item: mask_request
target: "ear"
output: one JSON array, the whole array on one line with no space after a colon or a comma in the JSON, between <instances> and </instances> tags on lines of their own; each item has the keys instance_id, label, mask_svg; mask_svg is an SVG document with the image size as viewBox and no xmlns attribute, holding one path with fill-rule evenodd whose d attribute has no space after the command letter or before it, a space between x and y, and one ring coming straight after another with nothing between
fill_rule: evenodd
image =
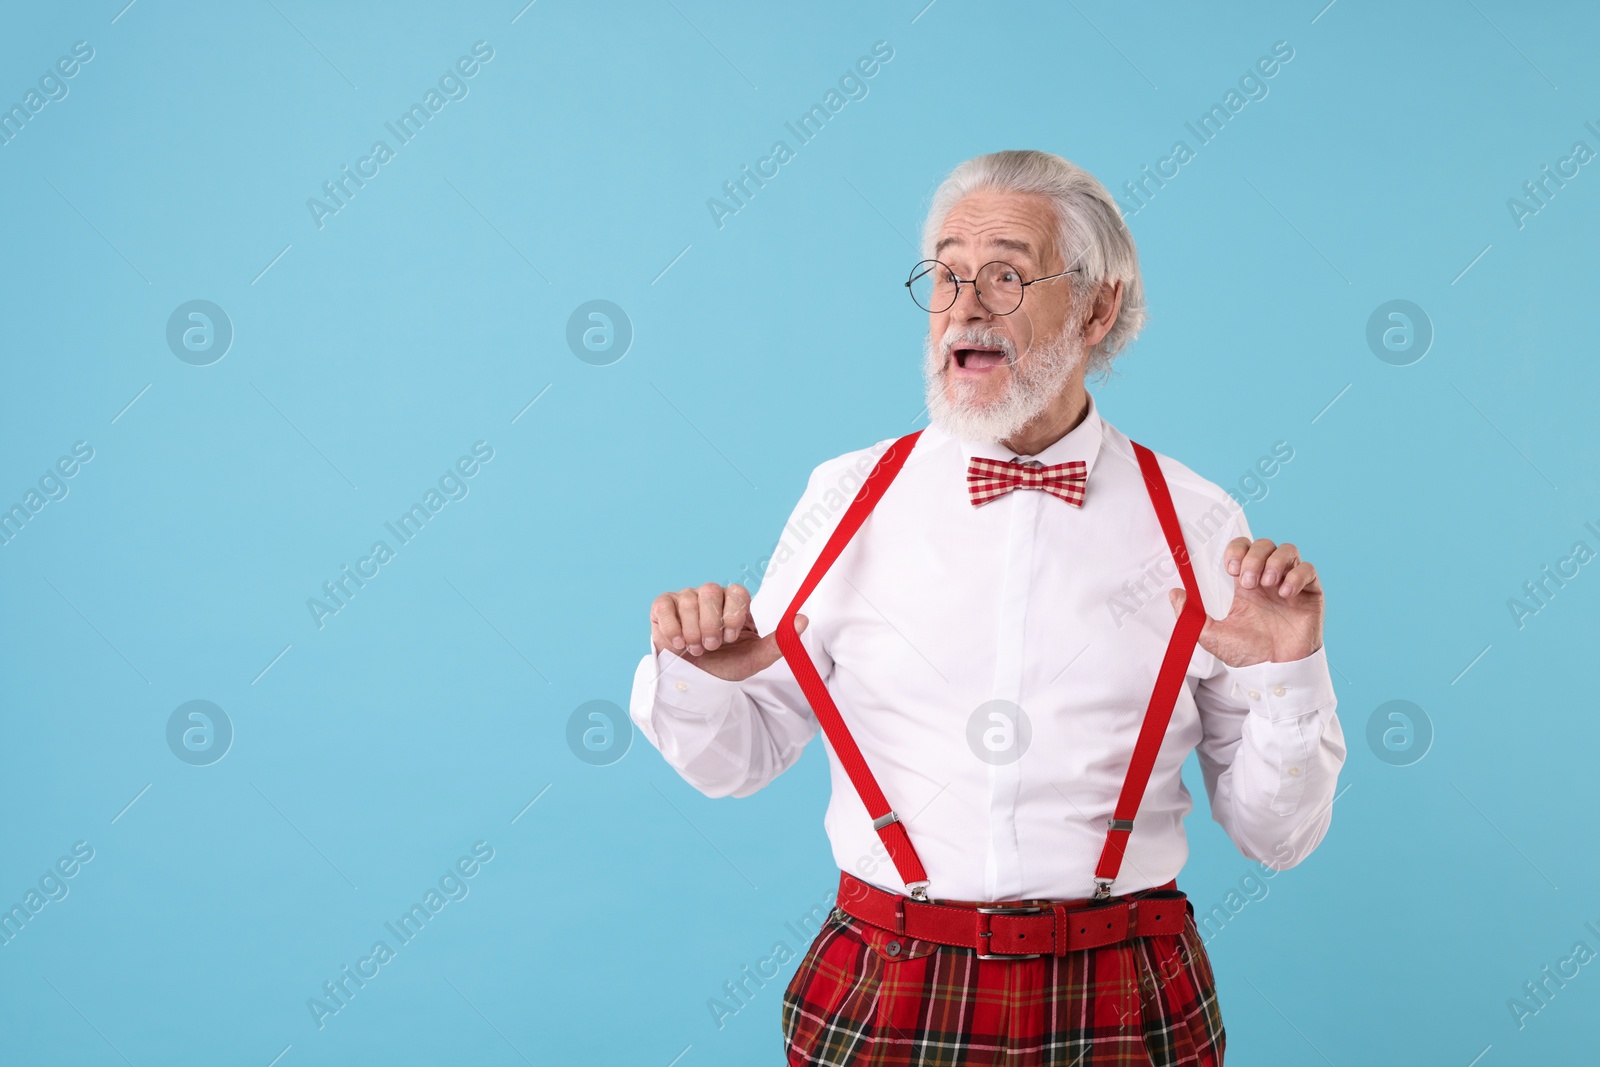
<instances>
[{"instance_id":1,"label":"ear","mask_svg":"<svg viewBox=\"0 0 1600 1067\"><path fill-rule=\"evenodd\" d=\"M1108 334L1115 323L1120 309L1123 291L1123 282L1119 280L1113 283L1102 282L1096 294L1087 320L1084 325L1083 338L1084 344L1091 347L1097 344Z\"/></svg>"}]
</instances>

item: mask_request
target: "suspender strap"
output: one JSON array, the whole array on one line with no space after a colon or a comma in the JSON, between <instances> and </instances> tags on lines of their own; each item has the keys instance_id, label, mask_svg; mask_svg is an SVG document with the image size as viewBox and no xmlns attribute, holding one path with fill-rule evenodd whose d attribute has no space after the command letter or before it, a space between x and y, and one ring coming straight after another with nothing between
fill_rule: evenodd
<instances>
[{"instance_id":1,"label":"suspender strap","mask_svg":"<svg viewBox=\"0 0 1600 1067\"><path fill-rule=\"evenodd\" d=\"M863 803L903 882L918 899L924 899L928 878L905 829L889 805L843 721L825 685L794 628L795 615L867 517L903 465L921 431L916 431L895 441L880 458L821 552L776 628L777 643Z\"/></svg>"},{"instance_id":2,"label":"suspender strap","mask_svg":"<svg viewBox=\"0 0 1600 1067\"><path fill-rule=\"evenodd\" d=\"M1154 452L1136 442L1132 442L1148 491L1186 591L1185 604L1177 620L1153 690L1095 874L1097 899L1109 896L1110 885L1117 875L1134 819L1156 759L1206 615L1175 510Z\"/></svg>"},{"instance_id":3,"label":"suspender strap","mask_svg":"<svg viewBox=\"0 0 1600 1067\"><path fill-rule=\"evenodd\" d=\"M890 807L794 628L794 617L897 476L920 434L920 430L896 440L878 460L775 628L778 645L868 813L899 874L914 899L926 900L927 875L899 817ZM1186 602L1173 630L1146 712L1095 874L1095 899L1106 898L1120 867L1129 834L1206 617L1180 525L1154 452L1132 441L1151 501L1186 590Z\"/></svg>"}]
</instances>

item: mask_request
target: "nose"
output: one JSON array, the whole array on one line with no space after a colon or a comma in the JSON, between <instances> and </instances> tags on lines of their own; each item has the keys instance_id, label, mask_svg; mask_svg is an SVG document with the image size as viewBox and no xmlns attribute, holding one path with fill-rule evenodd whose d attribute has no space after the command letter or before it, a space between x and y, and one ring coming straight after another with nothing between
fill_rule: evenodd
<instances>
[{"instance_id":1,"label":"nose","mask_svg":"<svg viewBox=\"0 0 1600 1067\"><path fill-rule=\"evenodd\" d=\"M965 323L990 321L996 317L979 301L976 284L964 282L960 285L956 300L948 312L952 320Z\"/></svg>"}]
</instances>

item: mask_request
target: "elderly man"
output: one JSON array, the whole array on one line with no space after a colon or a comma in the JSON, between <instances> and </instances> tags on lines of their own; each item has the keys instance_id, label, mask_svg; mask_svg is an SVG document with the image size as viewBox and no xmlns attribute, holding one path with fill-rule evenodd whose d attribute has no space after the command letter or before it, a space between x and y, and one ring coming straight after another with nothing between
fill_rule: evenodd
<instances>
[{"instance_id":1,"label":"elderly man","mask_svg":"<svg viewBox=\"0 0 1600 1067\"><path fill-rule=\"evenodd\" d=\"M789 1064L1221 1065L1226 1041L1210 961L1177 876L1188 854L1183 820L1194 804L1179 772L1196 750L1214 818L1243 854L1277 871L1299 864L1325 836L1345 747L1322 641L1323 592L1315 569L1293 544L1254 538L1231 495L1177 461L1132 441L1103 418L1085 385L1141 328L1144 304L1135 245L1112 199L1098 180L1060 156L1008 150L961 163L937 189L924 229L924 256L905 285L930 316L924 364L930 427L817 465L757 592L711 584L661 594L650 606L653 651L636 671L629 714L682 777L708 796L750 796L792 765L821 728L833 777L825 824L841 876L835 904L787 988L781 1014Z\"/></svg>"}]
</instances>

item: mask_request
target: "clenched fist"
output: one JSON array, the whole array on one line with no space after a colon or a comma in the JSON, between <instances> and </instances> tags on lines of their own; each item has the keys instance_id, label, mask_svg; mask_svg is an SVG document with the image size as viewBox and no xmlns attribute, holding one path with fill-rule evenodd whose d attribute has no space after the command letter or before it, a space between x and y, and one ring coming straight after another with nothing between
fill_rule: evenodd
<instances>
[{"instance_id":1,"label":"clenched fist","mask_svg":"<svg viewBox=\"0 0 1600 1067\"><path fill-rule=\"evenodd\" d=\"M724 587L708 582L701 586L661 594L652 602L650 615L653 644L657 652L669 649L679 656L692 656L695 664L714 676L732 681L743 681L782 658L774 634L758 635L749 611L751 593L737 582ZM796 632L803 632L807 623L805 615L795 615Z\"/></svg>"}]
</instances>

